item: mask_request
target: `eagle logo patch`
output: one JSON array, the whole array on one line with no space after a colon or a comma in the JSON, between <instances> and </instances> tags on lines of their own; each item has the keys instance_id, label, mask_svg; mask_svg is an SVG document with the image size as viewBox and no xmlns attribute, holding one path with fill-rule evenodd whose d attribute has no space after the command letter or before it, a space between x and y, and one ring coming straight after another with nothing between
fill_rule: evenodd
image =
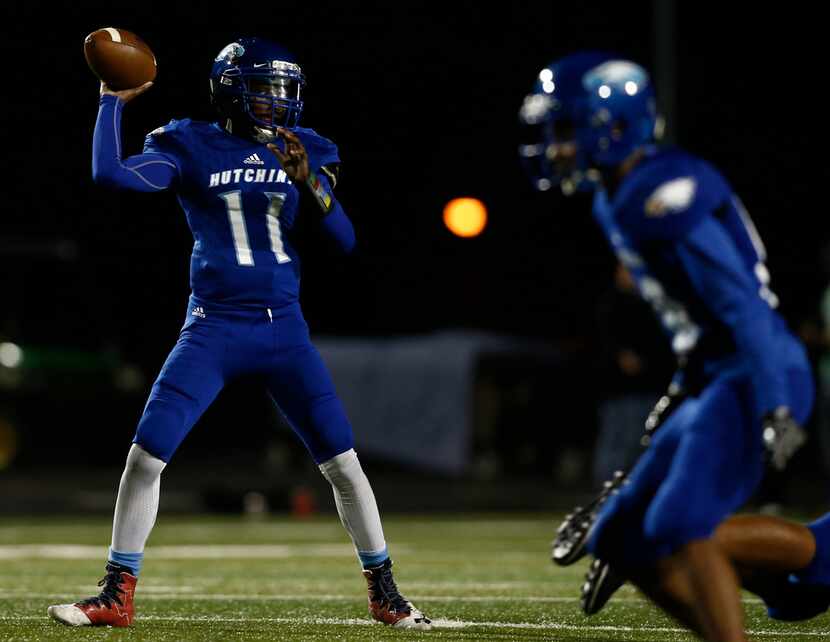
<instances>
[{"instance_id":1,"label":"eagle logo patch","mask_svg":"<svg viewBox=\"0 0 830 642\"><path fill-rule=\"evenodd\" d=\"M695 197L697 185L694 177L682 177L663 183L653 192L645 202L645 212L647 217L654 218L659 218L672 213L681 212L689 208Z\"/></svg>"}]
</instances>

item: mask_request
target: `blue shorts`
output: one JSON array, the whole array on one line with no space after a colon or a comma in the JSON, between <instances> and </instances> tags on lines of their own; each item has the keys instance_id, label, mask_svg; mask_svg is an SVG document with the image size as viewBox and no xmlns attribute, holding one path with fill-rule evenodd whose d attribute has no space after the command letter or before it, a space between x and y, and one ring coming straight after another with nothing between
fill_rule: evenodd
<instances>
[{"instance_id":1,"label":"blue shorts","mask_svg":"<svg viewBox=\"0 0 830 642\"><path fill-rule=\"evenodd\" d=\"M353 447L352 430L324 363L310 340L308 328L297 303L278 309L255 308L247 309L213 305L191 297L184 326L176 343L153 386L133 441L153 455L167 462L198 419L216 397L226 383L241 375L258 377L316 462L321 463Z\"/></svg>"},{"instance_id":2,"label":"blue shorts","mask_svg":"<svg viewBox=\"0 0 830 642\"><path fill-rule=\"evenodd\" d=\"M741 507L751 496L761 480L764 470L761 434L761 419L755 411L751 379L745 370L733 370L719 375L707 385L700 394L683 402L654 436L652 443L633 469L628 483L606 503L588 541L590 553L623 569L652 563L671 554L690 541L710 537L721 521ZM790 387L790 406L796 419L803 423L808 417L813 403L813 379L806 362L803 367L793 367L787 370Z\"/></svg>"}]
</instances>

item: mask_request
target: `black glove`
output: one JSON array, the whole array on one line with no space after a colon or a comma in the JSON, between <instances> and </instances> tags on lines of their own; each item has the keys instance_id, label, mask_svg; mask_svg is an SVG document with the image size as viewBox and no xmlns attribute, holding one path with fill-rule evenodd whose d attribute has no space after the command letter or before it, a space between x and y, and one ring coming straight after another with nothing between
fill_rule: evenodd
<instances>
[{"instance_id":1,"label":"black glove","mask_svg":"<svg viewBox=\"0 0 830 642\"><path fill-rule=\"evenodd\" d=\"M770 465L779 471L784 469L793 455L806 441L807 435L803 428L797 423L786 406L780 406L773 411L765 415L762 421L762 437L764 448L765 458Z\"/></svg>"}]
</instances>

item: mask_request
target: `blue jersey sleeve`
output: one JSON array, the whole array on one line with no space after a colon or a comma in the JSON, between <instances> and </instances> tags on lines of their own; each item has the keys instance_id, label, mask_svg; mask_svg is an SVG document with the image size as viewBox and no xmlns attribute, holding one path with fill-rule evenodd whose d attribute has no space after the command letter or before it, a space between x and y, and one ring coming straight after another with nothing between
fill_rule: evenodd
<instances>
[{"instance_id":1,"label":"blue jersey sleeve","mask_svg":"<svg viewBox=\"0 0 830 642\"><path fill-rule=\"evenodd\" d=\"M658 240L673 240L681 238L714 210L731 198L731 189L723 177L710 165L704 161L678 152L668 152L657 157L635 175L635 179L621 190L619 210L621 214L619 222L629 236L637 242L648 242Z\"/></svg>"},{"instance_id":2,"label":"blue jersey sleeve","mask_svg":"<svg viewBox=\"0 0 830 642\"><path fill-rule=\"evenodd\" d=\"M297 128L295 132L305 147L309 161L309 167L314 171L318 173L321 168L328 165L335 165L340 163L339 151L336 144L332 141L318 134L313 129Z\"/></svg>"},{"instance_id":3,"label":"blue jersey sleeve","mask_svg":"<svg viewBox=\"0 0 830 642\"><path fill-rule=\"evenodd\" d=\"M759 296L759 283L745 267L739 252L726 230L714 217L708 216L691 229L675 247L677 255L694 288L713 314L730 329L739 354L745 360L751 373L756 401L761 412L767 412L787 403L788 391L785 375L770 349L775 343L775 318L767 302Z\"/></svg>"},{"instance_id":4,"label":"blue jersey sleeve","mask_svg":"<svg viewBox=\"0 0 830 642\"><path fill-rule=\"evenodd\" d=\"M122 159L120 131L121 117L124 103L114 95L102 95L100 101L93 139L92 170L93 180L98 184L118 188L146 192L160 191L171 187L179 175L179 170L174 156L159 149L148 149L145 145L145 153Z\"/></svg>"},{"instance_id":5,"label":"blue jersey sleeve","mask_svg":"<svg viewBox=\"0 0 830 642\"><path fill-rule=\"evenodd\" d=\"M331 239L339 250L345 253L349 253L354 249L356 242L355 232L352 224L338 200L334 198L333 189L336 184L340 161L339 153L336 143L318 134L314 130L305 128L298 128L294 131L300 139L307 152L310 167L333 198L332 208L323 218L321 223L325 234ZM283 141L278 141L277 145L283 150Z\"/></svg>"}]
</instances>

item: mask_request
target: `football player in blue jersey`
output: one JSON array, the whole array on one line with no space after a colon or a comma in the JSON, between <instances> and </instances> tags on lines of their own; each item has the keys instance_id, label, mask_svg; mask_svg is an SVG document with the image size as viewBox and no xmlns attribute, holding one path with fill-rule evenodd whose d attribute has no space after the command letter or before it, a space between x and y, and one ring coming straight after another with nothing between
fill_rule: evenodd
<instances>
[{"instance_id":1,"label":"football player in blue jersey","mask_svg":"<svg viewBox=\"0 0 830 642\"><path fill-rule=\"evenodd\" d=\"M583 608L590 613L597 586L616 586L608 577L627 578L689 627L711 640L745 640L736 561L715 538L716 529L749 498L763 476L764 458L781 469L804 440L803 424L813 403L813 382L804 349L776 311L778 300L770 288L764 246L745 209L722 175L710 164L679 149L658 147L655 142L660 127L651 80L643 68L630 61L597 52L571 55L543 69L520 111L521 122L539 132L539 137L519 150L539 189L560 185L565 193L593 191L593 215L620 260L635 277L640 292L661 319L681 366L668 393L648 419L646 438L650 445L629 475L618 474L593 505L568 519L554 549L554 560L570 564L588 549L596 558L585 587ZM815 567L823 570L825 550L821 528L815 528ZM819 572L813 572L809 582L820 583ZM781 565L796 570L791 560Z\"/></svg>"},{"instance_id":2,"label":"football player in blue jersey","mask_svg":"<svg viewBox=\"0 0 830 642\"><path fill-rule=\"evenodd\" d=\"M712 538L734 566L742 587L758 595L765 603L769 617L779 620L792 621L809 619L826 612L830 606L830 514L826 514L806 525L767 515L741 514L727 518L717 529ZM597 558L592 562L582 589L582 609L588 616L599 612L626 580L626 576L615 571L607 561ZM677 594L681 603L688 598L688 590L684 588L685 579L680 576L667 576L656 587L670 607Z\"/></svg>"},{"instance_id":3,"label":"football player in blue jersey","mask_svg":"<svg viewBox=\"0 0 830 642\"><path fill-rule=\"evenodd\" d=\"M312 344L299 304L299 257L286 235L299 215L316 217L323 230L346 253L356 244L352 225L334 194L340 160L336 144L299 124L305 78L294 57L279 45L263 39L245 37L228 44L215 59L210 76L210 96L219 116L218 122L174 121L148 134L142 154L122 158L120 134L123 106L149 88L150 83L136 89L115 92L103 85L93 140L92 176L99 185L146 192L175 190L194 237L190 275L191 294L182 332L152 388L127 459L116 502L111 545L101 594L74 604L49 606L49 615L65 624L128 626L133 618L133 598L146 540L156 520L161 473L188 432L227 382L242 375L258 377L332 486L338 513L354 544L368 585L369 611L374 619L399 628L430 629L430 621L396 589L375 497L354 451L352 430L322 360Z\"/></svg>"}]
</instances>

